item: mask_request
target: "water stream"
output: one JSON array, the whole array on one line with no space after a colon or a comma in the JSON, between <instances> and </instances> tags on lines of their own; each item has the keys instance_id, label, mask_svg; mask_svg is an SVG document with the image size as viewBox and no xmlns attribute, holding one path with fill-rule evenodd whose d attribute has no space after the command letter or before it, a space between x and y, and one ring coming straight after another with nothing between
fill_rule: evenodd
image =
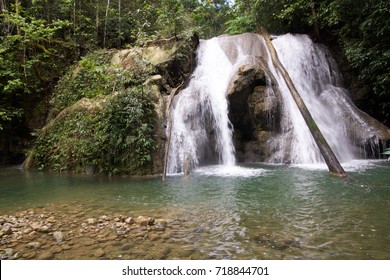
<instances>
[{"instance_id":1,"label":"water stream","mask_svg":"<svg viewBox=\"0 0 390 280\"><path fill-rule=\"evenodd\" d=\"M20 230L19 237L27 239L18 243L12 240L12 229L1 234L0 253L22 251L16 258L33 258L52 249L50 259L92 259L102 257L110 259L390 259L390 164L383 160L355 160L363 155L349 136L349 130L360 131L363 139L371 139L373 130L357 112L340 82L340 78L334 63L326 49L314 44L306 36L290 35L275 37L273 41L281 61L287 69L317 123L349 175L346 180L330 176L309 132L277 72L269 65L270 71L275 76L282 98L281 133L273 138L275 153L268 163L237 164L233 139L234 128L228 117L229 105L226 96L229 80L242 64L259 56L269 63L269 56L262 38L254 34L235 37L219 37L201 42L198 51L198 65L188 86L175 98L172 114L173 124L169 163L169 177L163 182L158 178L128 178L73 175L38 172L25 172L16 168L0 169L0 216L6 215L11 221L28 214L51 223L52 228L61 223L60 230L70 238L59 244L54 243L52 232L46 230L30 236L31 230ZM153 231L145 227L135 227L126 235L115 232L116 226L123 226L123 217L136 217L140 215L176 221L162 231ZM105 223L88 225L88 219L98 219L103 215L117 217L109 227L98 229ZM33 252L25 245L35 237L41 247ZM192 170L189 176L181 176L187 164ZM288 153L290 165L283 164ZM269 92L274 91L268 82Z\"/></svg>"},{"instance_id":2,"label":"water stream","mask_svg":"<svg viewBox=\"0 0 390 280\"><path fill-rule=\"evenodd\" d=\"M230 168L235 165L235 148L232 140L234 129L228 117L230 105L227 100L227 90L232 77L244 65L252 63L260 58L268 64L268 69L276 81L276 88L269 82L268 89L273 96L275 89L280 95L280 123L281 131L268 140L272 154L267 161L271 163L316 164L325 162L283 79L274 67L263 38L258 35L249 33L235 36L222 36L201 42L197 54L198 64L187 88L178 95L173 106L172 139L170 145L169 164L169 174L183 172L185 166L191 169L210 164L219 164ZM291 77L297 89L317 124L339 161L344 162L366 157L365 150L360 146L368 144L372 146L373 154L379 154L375 150L379 151L379 141L375 136L375 129L362 117L363 113L354 106L348 95L348 91L342 87L342 80L336 64L328 50L324 46L314 43L307 35L297 35L287 34L273 37L272 42L282 63Z\"/></svg>"},{"instance_id":3,"label":"water stream","mask_svg":"<svg viewBox=\"0 0 390 280\"><path fill-rule=\"evenodd\" d=\"M114 178L34 172L26 173L16 169L0 169L0 215L9 214L14 216L25 209L40 213L46 217L64 215L64 219L78 221L69 224L69 228L62 228L62 232L74 232L74 238L62 243L69 244L68 249L54 254L55 259L94 259L94 251L99 247L107 253L104 258L119 259L143 259L147 258L182 259L390 259L390 165L385 161L355 161L344 165L349 175L350 180L342 180L329 175L325 165L298 166L261 164L238 167L230 172L216 166L199 168L189 176L171 176L163 183L159 178L149 179ZM90 218L98 219L102 215L119 215L137 217L141 215L180 221L180 227L168 229L171 238L153 240L119 236L112 240L101 240L93 245L87 244L78 230ZM49 242L52 238L50 232L39 234L46 237L41 242ZM8 244L0 244L0 250L7 248ZM154 252L162 252L157 255L150 255Z\"/></svg>"}]
</instances>

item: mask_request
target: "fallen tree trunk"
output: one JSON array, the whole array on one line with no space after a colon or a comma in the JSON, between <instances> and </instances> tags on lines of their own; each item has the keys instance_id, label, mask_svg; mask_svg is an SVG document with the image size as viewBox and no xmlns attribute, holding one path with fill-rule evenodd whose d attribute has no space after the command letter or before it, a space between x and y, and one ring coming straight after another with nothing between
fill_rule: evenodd
<instances>
[{"instance_id":1,"label":"fallen tree trunk","mask_svg":"<svg viewBox=\"0 0 390 280\"><path fill-rule=\"evenodd\" d=\"M296 89L294 84L286 70L279 60L276 51L273 46L268 32L261 28L260 33L265 40L268 48L271 55L272 62L276 68L282 76L291 94L303 117L318 147L327 165L330 172L335 175L343 177L347 175L346 174L343 168L332 150L321 132L318 127L315 121L309 111L300 95Z\"/></svg>"}]
</instances>

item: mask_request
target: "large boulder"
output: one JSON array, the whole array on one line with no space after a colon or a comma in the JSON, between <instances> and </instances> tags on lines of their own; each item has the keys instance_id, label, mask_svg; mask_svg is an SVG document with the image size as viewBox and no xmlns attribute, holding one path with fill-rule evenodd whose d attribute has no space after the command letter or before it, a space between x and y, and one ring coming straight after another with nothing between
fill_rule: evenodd
<instances>
[{"instance_id":1,"label":"large boulder","mask_svg":"<svg viewBox=\"0 0 390 280\"><path fill-rule=\"evenodd\" d=\"M166 114L169 95L175 92L174 88L185 82L195 66L195 52L197 48L198 40L196 36L190 40L172 40L164 42L149 43L146 47L137 47L111 52L98 52L87 57L67 74L54 96L53 109L47 124L39 131L35 147L24 164L24 168L33 168L88 173L116 173L132 175L149 175L162 173L166 138L165 133ZM73 94L74 88L78 89L78 95ZM114 152L119 153L113 159ZM140 116L134 118L134 113ZM103 62L101 53L105 58ZM82 78L87 77L90 81ZM78 99L74 100L75 95Z\"/></svg>"},{"instance_id":2,"label":"large boulder","mask_svg":"<svg viewBox=\"0 0 390 280\"><path fill-rule=\"evenodd\" d=\"M265 161L270 157L272 152L268 144L271 137L278 133L280 126L280 105L281 99L277 90L272 73L269 70L265 61L260 57L250 56L240 64L237 70L231 78L229 82L227 94L230 106L229 117L234 127L234 143L236 148L237 160L240 162L248 162Z\"/></svg>"}]
</instances>

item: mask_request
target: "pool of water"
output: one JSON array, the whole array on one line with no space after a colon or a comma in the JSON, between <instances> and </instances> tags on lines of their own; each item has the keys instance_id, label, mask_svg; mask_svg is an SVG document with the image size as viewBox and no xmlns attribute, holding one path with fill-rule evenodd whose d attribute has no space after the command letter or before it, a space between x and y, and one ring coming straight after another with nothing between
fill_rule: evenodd
<instances>
[{"instance_id":1,"label":"pool of water","mask_svg":"<svg viewBox=\"0 0 390 280\"><path fill-rule=\"evenodd\" d=\"M83 210L91 216L106 215L121 213L134 216L141 215L180 219L186 222L189 229L175 240L177 248L190 248L203 258L230 259L390 259L390 163L386 161L355 161L344 165L349 178L340 178L329 175L324 166L295 166L258 164L228 168L219 166L201 167L188 176L169 175L164 183L158 178L149 178L137 179L132 178L72 175L37 172L25 172L16 168L0 168L0 215L8 214L26 209L38 208L48 204L63 206L82 205Z\"/></svg>"}]
</instances>

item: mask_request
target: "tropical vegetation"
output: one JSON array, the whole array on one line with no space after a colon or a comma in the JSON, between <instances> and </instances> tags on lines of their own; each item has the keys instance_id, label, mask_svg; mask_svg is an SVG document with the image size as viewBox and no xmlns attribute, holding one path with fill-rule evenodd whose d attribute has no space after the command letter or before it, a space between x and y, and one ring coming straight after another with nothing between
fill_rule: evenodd
<instances>
[{"instance_id":1,"label":"tropical vegetation","mask_svg":"<svg viewBox=\"0 0 390 280\"><path fill-rule=\"evenodd\" d=\"M125 75L118 70L106 65L111 49L119 49L137 45L146 45L150 42L166 38L188 38L197 33L202 38L209 38L225 33L255 32L260 25L277 34L288 32L308 33L317 41L328 45L335 52L344 74L345 79L358 106L384 123L390 125L390 3L386 0L239 0L234 1L220 0L165 0L159 1L137 0L0 0L0 164L20 162L35 138L40 143L40 133L32 133L41 128L65 108L83 98L92 98L112 92L114 86L124 94L110 100L105 115L107 121L102 123L96 119L102 116L78 116L88 130L96 125L100 131L107 131L113 123L118 126L116 131L126 131L128 124L115 121L114 109L120 111L124 103L129 102L141 110L149 110L149 105L144 103L137 97L142 90L142 83L121 87L111 75ZM151 141L141 144L132 136L126 139L119 135L115 140L99 139L120 154L129 145L137 145L140 150L154 146ZM146 139L151 127L142 123L137 134ZM112 173L116 166L104 167L102 158L101 168ZM148 157L141 151L139 160L142 164ZM119 169L126 165L126 159L118 163ZM88 155L93 147L87 147L83 153ZM132 111L124 111L131 121ZM66 167L65 163L59 162L59 169ZM79 71L76 77L69 79L75 71ZM123 82L132 77L123 77Z\"/></svg>"}]
</instances>

